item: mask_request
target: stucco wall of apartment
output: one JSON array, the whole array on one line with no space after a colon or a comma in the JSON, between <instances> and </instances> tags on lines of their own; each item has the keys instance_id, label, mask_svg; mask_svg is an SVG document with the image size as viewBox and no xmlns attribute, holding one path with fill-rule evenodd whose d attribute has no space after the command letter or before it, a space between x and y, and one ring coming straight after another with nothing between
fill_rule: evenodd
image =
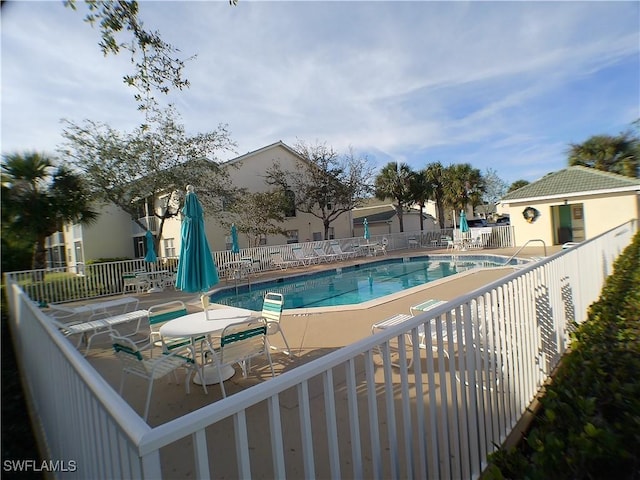
<instances>
[{"instance_id":1,"label":"stucco wall of apartment","mask_svg":"<svg viewBox=\"0 0 640 480\"><path fill-rule=\"evenodd\" d=\"M631 219L640 217L640 198L635 191L613 194L597 194L585 196L574 195L558 199L523 202L512 202L508 204L511 224L514 228L516 246L522 246L530 239L541 239L548 245L555 245L562 244L566 241L580 241L592 238ZM568 233L559 231L563 228L560 218L560 210L566 208L566 217L570 223L571 237L567 238ZM539 213L538 219L530 223L525 220L522 212L528 207L535 208Z\"/></svg>"},{"instance_id":2,"label":"stucco wall of apartment","mask_svg":"<svg viewBox=\"0 0 640 480\"><path fill-rule=\"evenodd\" d=\"M98 221L92 225L72 226L65 233L65 243L67 251L67 262L73 264L103 258L133 258L133 252L132 228L129 215L113 204L107 204L96 208L101 214ZM82 258L79 258L76 241L82 243Z\"/></svg>"},{"instance_id":3,"label":"stucco wall of apartment","mask_svg":"<svg viewBox=\"0 0 640 480\"><path fill-rule=\"evenodd\" d=\"M269 190L271 187L265 183L266 173L277 161L284 171L295 170L297 157L287 149L279 145L252 153L231 162L227 168L232 182L235 186L246 189L252 192L261 192ZM324 239L324 228L322 220L312 215L297 211L296 216L287 218L283 227L287 230L297 231L299 242L317 239ZM224 250L226 246L225 238L231 234L225 229L221 228L214 219L207 219L207 232L212 250ZM351 226L349 214L343 214L331 224L334 238L341 238L351 236ZM287 237L280 235L272 235L267 238L267 245L278 245L287 243ZM240 248L246 247L249 243L246 235L239 233Z\"/></svg>"}]
</instances>

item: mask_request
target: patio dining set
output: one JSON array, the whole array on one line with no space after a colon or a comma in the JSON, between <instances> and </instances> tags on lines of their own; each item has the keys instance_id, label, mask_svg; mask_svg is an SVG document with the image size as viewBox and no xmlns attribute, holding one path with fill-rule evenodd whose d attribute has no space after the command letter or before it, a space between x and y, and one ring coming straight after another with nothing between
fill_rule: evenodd
<instances>
[{"instance_id":1,"label":"patio dining set","mask_svg":"<svg viewBox=\"0 0 640 480\"><path fill-rule=\"evenodd\" d=\"M126 376L131 375L147 379L148 385L143 417L146 422L148 417L154 381L172 374L177 381L176 372L180 369L184 370L185 391L189 394L191 381L202 386L204 393L208 393L207 385L219 384L223 399L227 394L223 383L235 375L235 365L239 366L245 379L251 370L251 360L261 356L265 358L270 368L271 376L275 376L270 351L279 349L270 343L268 337L279 334L284 342L283 354L293 355L280 324L284 301L282 294L269 292L265 296L261 313L234 307L222 307L209 305L209 292L202 295L202 311L189 313L184 302L177 300L157 304L145 309L139 309L139 299L131 296L75 307L52 305L47 313L52 324L67 338L77 338L76 348L80 349L84 346L84 356L88 355L95 338L102 335L110 337L114 354L121 362L122 368L119 392L122 396Z\"/></svg>"}]
</instances>

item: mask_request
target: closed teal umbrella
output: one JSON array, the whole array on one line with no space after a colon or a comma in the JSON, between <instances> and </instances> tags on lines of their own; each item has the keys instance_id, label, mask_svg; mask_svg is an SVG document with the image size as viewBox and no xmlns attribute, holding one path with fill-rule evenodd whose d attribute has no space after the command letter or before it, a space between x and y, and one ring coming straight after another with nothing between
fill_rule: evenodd
<instances>
[{"instance_id":1,"label":"closed teal umbrella","mask_svg":"<svg viewBox=\"0 0 640 480\"><path fill-rule=\"evenodd\" d=\"M232 224L231 229L231 233L232 245L231 249L232 253L236 254L240 253L239 252L238 233L235 224Z\"/></svg>"},{"instance_id":2,"label":"closed teal umbrella","mask_svg":"<svg viewBox=\"0 0 640 480\"><path fill-rule=\"evenodd\" d=\"M369 240L370 238L369 228L367 218L365 218L363 222L364 228L364 233L363 235L366 240Z\"/></svg>"},{"instance_id":3,"label":"closed teal umbrella","mask_svg":"<svg viewBox=\"0 0 640 480\"><path fill-rule=\"evenodd\" d=\"M460 229L461 233L464 233L469 232L469 228L465 212L462 210L460 214Z\"/></svg>"},{"instance_id":4,"label":"closed teal umbrella","mask_svg":"<svg viewBox=\"0 0 640 480\"><path fill-rule=\"evenodd\" d=\"M219 282L219 278L205 233L203 211L202 207L194 191L194 187L188 185L184 208L182 209L183 217L181 232L181 243L180 254L176 278L176 288L186 292L204 292Z\"/></svg>"},{"instance_id":5,"label":"closed teal umbrella","mask_svg":"<svg viewBox=\"0 0 640 480\"><path fill-rule=\"evenodd\" d=\"M144 260L149 263L155 263L157 260L157 256L155 250L154 238L151 232L147 229L146 236L146 249L147 251Z\"/></svg>"}]
</instances>

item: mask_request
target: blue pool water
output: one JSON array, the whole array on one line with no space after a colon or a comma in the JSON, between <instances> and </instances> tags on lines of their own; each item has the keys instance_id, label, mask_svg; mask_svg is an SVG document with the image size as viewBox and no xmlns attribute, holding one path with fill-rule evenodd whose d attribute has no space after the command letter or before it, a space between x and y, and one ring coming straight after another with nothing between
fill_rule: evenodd
<instances>
[{"instance_id":1,"label":"blue pool water","mask_svg":"<svg viewBox=\"0 0 640 480\"><path fill-rule=\"evenodd\" d=\"M307 308L348 305L361 303L382 297L474 268L504 266L506 259L501 257L484 255L472 256L439 256L400 258L346 267L259 283L229 287L211 295L211 302L260 311L265 293L270 292L283 293L285 300L285 309ZM515 259L510 263L517 264L519 260Z\"/></svg>"}]
</instances>

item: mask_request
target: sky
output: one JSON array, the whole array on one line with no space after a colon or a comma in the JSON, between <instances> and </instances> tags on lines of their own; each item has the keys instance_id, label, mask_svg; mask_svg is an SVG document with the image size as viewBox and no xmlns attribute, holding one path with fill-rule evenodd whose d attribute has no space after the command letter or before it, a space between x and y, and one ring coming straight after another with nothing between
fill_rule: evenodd
<instances>
[{"instance_id":1,"label":"sky","mask_svg":"<svg viewBox=\"0 0 640 480\"><path fill-rule=\"evenodd\" d=\"M226 160L280 141L292 147L298 143L325 144L342 153L353 151L379 169L391 161L406 162L416 171L437 160L445 165L468 163L485 174L491 169L508 184L520 179L531 181L566 167L568 147L598 134L618 135L640 117L640 2L602 1L527 2L489 1L352 1L239 1L236 7L225 1L142 1L139 13L146 29L156 30L188 59L184 75L192 85L186 90L171 93L164 101L174 103L188 134L214 131L219 124L227 124L236 148L234 152L221 152L217 160ZM62 1L4 1L1 11L1 155L35 151L55 156L63 143L61 118L81 125L86 120L105 123L118 131L131 132L142 122L130 87L124 85L122 77L133 72L127 54L104 57L98 46L100 32L82 21L87 7L79 0L77 12L63 6Z\"/></svg>"}]
</instances>

